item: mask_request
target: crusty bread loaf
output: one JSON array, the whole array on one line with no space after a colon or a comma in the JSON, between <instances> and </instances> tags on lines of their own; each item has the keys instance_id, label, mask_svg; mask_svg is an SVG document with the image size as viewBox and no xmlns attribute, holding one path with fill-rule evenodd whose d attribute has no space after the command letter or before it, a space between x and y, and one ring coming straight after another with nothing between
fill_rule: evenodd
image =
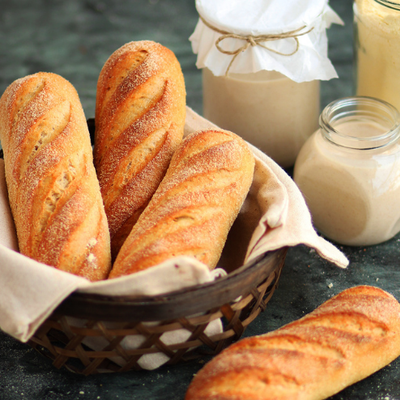
<instances>
[{"instance_id":1,"label":"crusty bread loaf","mask_svg":"<svg viewBox=\"0 0 400 400\"><path fill-rule=\"evenodd\" d=\"M227 237L228 232L238 214L252 182L254 170L254 158L247 144L238 136L226 131L210 130L191 133L176 150L164 179L123 245L111 271L110 278L126 275L146 269L173 257L181 255L193 256L205 264L211 269L216 266Z\"/></svg>"},{"instance_id":2,"label":"crusty bread loaf","mask_svg":"<svg viewBox=\"0 0 400 400\"><path fill-rule=\"evenodd\" d=\"M358 286L344 291L326 302L306 316L277 330L264 335L243 339L229 347L203 367L193 380L186 394L185 400L231 400L235 399L280 400L316 400L325 399L340 391L346 387L368 376L388 364L400 355L400 305L394 297L380 289L367 286Z\"/></svg>"},{"instance_id":3,"label":"crusty bread loaf","mask_svg":"<svg viewBox=\"0 0 400 400\"><path fill-rule=\"evenodd\" d=\"M183 136L186 108L186 97L184 80L180 65L173 52L160 44L149 41L140 41L126 44L114 52L106 62L102 69L98 80L95 119L95 139L94 158L111 235L112 255L116 255L119 249L164 176L172 155Z\"/></svg>"},{"instance_id":4,"label":"crusty bread loaf","mask_svg":"<svg viewBox=\"0 0 400 400\"><path fill-rule=\"evenodd\" d=\"M49 73L38 73L17 80L8 87L0 99L0 138L4 153L6 179L10 204L17 231L20 252L36 260L93 281L104 279L108 276L110 268L110 248L108 227L94 166L89 134L85 116L77 92L70 83L58 75Z\"/></svg>"}]
</instances>

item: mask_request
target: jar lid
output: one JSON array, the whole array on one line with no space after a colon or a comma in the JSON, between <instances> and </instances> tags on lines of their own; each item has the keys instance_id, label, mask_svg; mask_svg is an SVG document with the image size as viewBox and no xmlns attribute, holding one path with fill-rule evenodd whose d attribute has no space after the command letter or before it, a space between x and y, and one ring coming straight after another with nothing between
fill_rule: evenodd
<instances>
[{"instance_id":1,"label":"jar lid","mask_svg":"<svg viewBox=\"0 0 400 400\"><path fill-rule=\"evenodd\" d=\"M261 0L196 0L196 8L200 17L194 32L189 39L192 43L192 50L198 55L196 64L198 68L208 67L217 77L229 73L253 73L262 70L278 71L296 82L315 80L328 80L338 76L327 54L327 42L326 30L333 23L344 24L338 15L329 7L327 0Z\"/></svg>"}]
</instances>

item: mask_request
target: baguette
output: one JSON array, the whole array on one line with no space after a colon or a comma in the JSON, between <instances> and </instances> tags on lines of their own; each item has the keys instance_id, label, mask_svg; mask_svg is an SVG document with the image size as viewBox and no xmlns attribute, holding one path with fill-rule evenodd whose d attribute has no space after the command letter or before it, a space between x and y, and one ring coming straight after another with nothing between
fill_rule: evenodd
<instances>
[{"instance_id":1,"label":"baguette","mask_svg":"<svg viewBox=\"0 0 400 400\"><path fill-rule=\"evenodd\" d=\"M109 235L107 222L94 166L89 134L85 116L77 92L70 83L60 76L50 73L37 73L14 81L6 90L0 100L0 138L4 153L5 170L9 201L16 227L19 249L21 253L40 262L94 281L105 279L108 275L111 265Z\"/></svg>"},{"instance_id":2,"label":"baguette","mask_svg":"<svg viewBox=\"0 0 400 400\"><path fill-rule=\"evenodd\" d=\"M115 257L127 236L164 176L173 153L182 139L186 112L186 97L184 80L180 65L173 52L160 44L149 41L140 41L126 44L112 54L103 66L98 80L96 102L94 159L110 229L112 253Z\"/></svg>"},{"instance_id":3,"label":"baguette","mask_svg":"<svg viewBox=\"0 0 400 400\"><path fill-rule=\"evenodd\" d=\"M194 378L187 391L185 400L231 400L235 399L314 400L324 399L333 395L350 385L365 378L388 364L400 355L400 305L394 297L380 289L368 286L358 286L344 291L326 302L306 316L277 330L264 335L243 339L226 349L207 364Z\"/></svg>"},{"instance_id":4,"label":"baguette","mask_svg":"<svg viewBox=\"0 0 400 400\"><path fill-rule=\"evenodd\" d=\"M211 269L215 267L219 259L229 231L241 208L252 182L254 170L254 158L247 144L235 134L225 131L210 130L195 132L186 137L176 151L164 179L123 245L111 271L110 278L131 274L149 268L175 256L185 255L194 257L205 264Z\"/></svg>"}]
</instances>

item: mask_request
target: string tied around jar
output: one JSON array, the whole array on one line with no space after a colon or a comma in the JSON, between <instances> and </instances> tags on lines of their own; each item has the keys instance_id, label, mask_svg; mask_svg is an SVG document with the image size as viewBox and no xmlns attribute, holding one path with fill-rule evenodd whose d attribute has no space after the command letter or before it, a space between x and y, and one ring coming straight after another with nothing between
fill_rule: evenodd
<instances>
[{"instance_id":1,"label":"string tied around jar","mask_svg":"<svg viewBox=\"0 0 400 400\"><path fill-rule=\"evenodd\" d=\"M216 47L221 53L233 56L229 64L225 73L227 77L231 66L236 58L240 53L246 51L251 45L252 47L259 46L264 48L267 50L283 56L290 56L296 53L299 49L300 45L298 37L309 33L315 28L313 27L306 31L302 32L306 27L306 25L294 30L285 32L278 34L248 35L242 35L222 30L208 23L205 19L200 16L201 21L209 28L214 31L222 35L216 40L215 45ZM265 42L279 40L288 38L292 38L295 40L296 46L292 52L288 53L284 53L262 44ZM232 51L223 49L220 44L223 41L228 38L238 39L246 41L244 45Z\"/></svg>"}]
</instances>

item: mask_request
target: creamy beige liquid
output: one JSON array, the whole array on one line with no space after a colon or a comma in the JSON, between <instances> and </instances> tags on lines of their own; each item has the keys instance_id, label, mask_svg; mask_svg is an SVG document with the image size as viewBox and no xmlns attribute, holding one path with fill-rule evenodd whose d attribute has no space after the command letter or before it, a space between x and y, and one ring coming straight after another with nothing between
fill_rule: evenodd
<instances>
[{"instance_id":1,"label":"creamy beige liquid","mask_svg":"<svg viewBox=\"0 0 400 400\"><path fill-rule=\"evenodd\" d=\"M388 130L380 124L376 122L372 121L358 120L354 122L351 117L346 120L342 119L340 123L334 124L334 128L343 135L352 137L363 138L370 138L384 134Z\"/></svg>"},{"instance_id":2,"label":"creamy beige liquid","mask_svg":"<svg viewBox=\"0 0 400 400\"><path fill-rule=\"evenodd\" d=\"M309 136L317 129L320 110L320 82L316 81L297 83L277 72L271 71L261 71L254 74L231 74L227 77L223 76L216 77L206 67L203 71L203 113L205 117L222 128L232 131L257 147L283 167L288 167L293 165L300 149Z\"/></svg>"},{"instance_id":3,"label":"creamy beige liquid","mask_svg":"<svg viewBox=\"0 0 400 400\"><path fill-rule=\"evenodd\" d=\"M400 110L400 10L395 10L377 3L375 0L355 0L356 30L355 42L357 73L357 95L362 95L376 97L386 101L390 103ZM392 0L395 4L400 4L399 0Z\"/></svg>"},{"instance_id":4,"label":"creamy beige liquid","mask_svg":"<svg viewBox=\"0 0 400 400\"><path fill-rule=\"evenodd\" d=\"M379 154L379 150L354 150L342 148L329 143L318 130L306 143L299 154L294 171L294 179L302 192L309 207L315 227L323 234L329 238L341 244L358 246L375 244L388 240L400 231L400 144L393 144L384 154ZM336 126L337 130L356 136L371 137L384 131L376 125L358 121Z\"/></svg>"}]
</instances>

